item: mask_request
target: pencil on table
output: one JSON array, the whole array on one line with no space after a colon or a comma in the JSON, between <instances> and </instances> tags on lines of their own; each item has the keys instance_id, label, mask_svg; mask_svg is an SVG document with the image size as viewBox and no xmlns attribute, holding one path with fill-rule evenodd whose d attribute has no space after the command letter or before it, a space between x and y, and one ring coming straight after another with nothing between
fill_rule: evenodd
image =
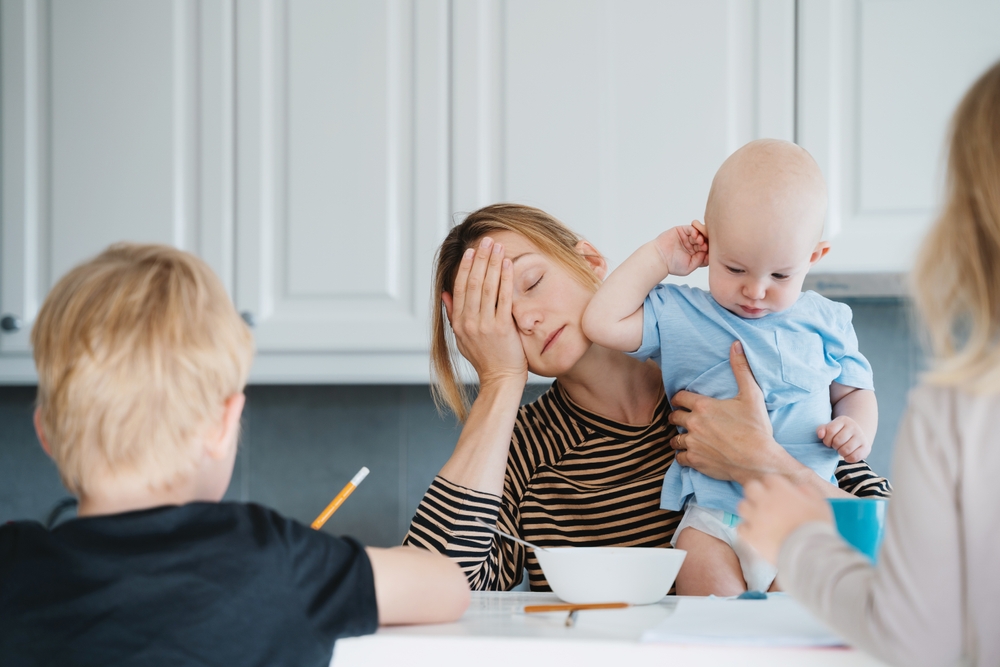
<instances>
[{"instance_id":1,"label":"pencil on table","mask_svg":"<svg viewBox=\"0 0 1000 667\"><path fill-rule=\"evenodd\" d=\"M362 467L356 475L352 479L336 496L316 519L312 522L311 527L317 530L321 528L346 499L366 477L370 472L367 467Z\"/></svg>"}]
</instances>

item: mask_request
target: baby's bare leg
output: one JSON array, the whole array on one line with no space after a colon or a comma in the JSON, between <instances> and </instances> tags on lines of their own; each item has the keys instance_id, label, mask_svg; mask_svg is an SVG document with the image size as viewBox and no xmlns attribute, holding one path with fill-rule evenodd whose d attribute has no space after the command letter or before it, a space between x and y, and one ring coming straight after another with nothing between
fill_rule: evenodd
<instances>
[{"instance_id":1,"label":"baby's bare leg","mask_svg":"<svg viewBox=\"0 0 1000 667\"><path fill-rule=\"evenodd\" d=\"M676 547L688 552L676 581L676 591L677 595L705 596L709 595L724 596L738 595L747 590L738 558L733 550L724 542L694 528L686 527L678 537Z\"/></svg>"}]
</instances>

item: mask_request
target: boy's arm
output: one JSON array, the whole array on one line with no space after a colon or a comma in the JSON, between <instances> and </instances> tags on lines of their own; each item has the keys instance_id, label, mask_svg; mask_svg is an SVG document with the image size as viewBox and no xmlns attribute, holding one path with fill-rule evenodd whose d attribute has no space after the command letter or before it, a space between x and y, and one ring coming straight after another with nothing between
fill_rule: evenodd
<instances>
[{"instance_id":1,"label":"boy's arm","mask_svg":"<svg viewBox=\"0 0 1000 667\"><path fill-rule=\"evenodd\" d=\"M668 275L684 276L707 263L708 240L696 226L681 226L668 230L636 251L609 276L591 300L582 320L583 331L592 342L608 348L628 352L637 350L642 343L643 323L643 303L648 293Z\"/></svg>"},{"instance_id":2,"label":"boy's arm","mask_svg":"<svg viewBox=\"0 0 1000 667\"><path fill-rule=\"evenodd\" d=\"M819 427L817 434L826 445L837 450L847 462L856 462L868 457L877 431L878 419L877 400L874 391L850 387L833 382L830 387L833 420L828 424Z\"/></svg>"},{"instance_id":3,"label":"boy's arm","mask_svg":"<svg viewBox=\"0 0 1000 667\"><path fill-rule=\"evenodd\" d=\"M413 547L397 547L386 549L367 547L366 551L372 566L380 625L435 623L456 621L468 607L470 596L468 580L457 564L445 556Z\"/></svg>"}]
</instances>

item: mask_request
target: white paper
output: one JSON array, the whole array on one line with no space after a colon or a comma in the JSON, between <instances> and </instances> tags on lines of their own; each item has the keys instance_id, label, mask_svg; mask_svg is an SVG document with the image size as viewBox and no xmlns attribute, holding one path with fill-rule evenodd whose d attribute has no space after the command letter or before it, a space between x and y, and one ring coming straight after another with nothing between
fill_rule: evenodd
<instances>
[{"instance_id":1,"label":"white paper","mask_svg":"<svg viewBox=\"0 0 1000 667\"><path fill-rule=\"evenodd\" d=\"M767 600L740 600L728 598L680 598L673 614L643 634L642 641L649 642L742 646L819 647L843 646L844 642L796 601L784 594L769 594Z\"/></svg>"}]
</instances>

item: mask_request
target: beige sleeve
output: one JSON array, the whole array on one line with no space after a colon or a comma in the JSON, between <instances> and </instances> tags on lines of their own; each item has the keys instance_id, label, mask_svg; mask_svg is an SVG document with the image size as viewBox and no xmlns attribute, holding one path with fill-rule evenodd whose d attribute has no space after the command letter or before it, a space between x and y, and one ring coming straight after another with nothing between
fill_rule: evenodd
<instances>
[{"instance_id":1,"label":"beige sleeve","mask_svg":"<svg viewBox=\"0 0 1000 667\"><path fill-rule=\"evenodd\" d=\"M957 435L952 429L954 414L944 394L920 387L911 394L909 411L900 426L896 444L893 482L895 489L888 511L886 533L877 567L872 567L865 558L840 539L832 526L815 523L802 526L786 540L779 555L779 580L783 587L854 645L894 665L948 665L960 662L963 650L963 588L957 504Z\"/></svg>"}]
</instances>

